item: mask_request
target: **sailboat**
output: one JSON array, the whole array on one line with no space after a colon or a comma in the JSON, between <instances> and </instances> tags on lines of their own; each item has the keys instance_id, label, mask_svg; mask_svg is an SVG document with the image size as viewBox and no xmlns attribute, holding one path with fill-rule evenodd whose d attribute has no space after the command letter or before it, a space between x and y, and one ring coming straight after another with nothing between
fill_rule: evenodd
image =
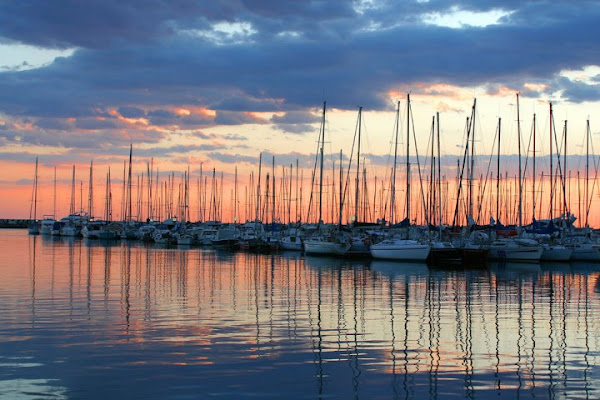
<instances>
[{"instance_id":1,"label":"sailboat","mask_svg":"<svg viewBox=\"0 0 600 400\"><path fill-rule=\"evenodd\" d=\"M435 208L437 205L438 211L438 239L432 242L428 261L433 264L440 265L453 265L462 261L462 250L450 242L443 240L442 211L441 170L441 157L440 134L440 122L439 111L436 115L432 125L431 138L431 151L432 169L431 173L432 193L437 189L437 195L434 196L437 201L436 206L432 207L432 217L435 218ZM434 153L435 133L437 133L437 188L435 187L436 181L434 165L435 158ZM437 120L437 130L434 129Z\"/></svg>"},{"instance_id":2,"label":"sailboat","mask_svg":"<svg viewBox=\"0 0 600 400\"><path fill-rule=\"evenodd\" d=\"M373 258L390 259L401 261L420 261L425 262L429 255L431 248L429 244L425 244L414 240L397 237L391 237L370 246L370 253ZM407 172L406 197L406 220L409 224L410 218L410 165L409 161L410 153L410 116L411 112L410 105L410 94L407 94L407 149L406 154ZM396 128L398 132L400 103L398 101L397 119ZM396 157L394 157L394 171L396 167ZM395 190L392 189L392 196L395 196ZM396 132L396 148L397 146L397 134ZM392 205L394 200L394 197L392 197ZM395 178L395 171L392 176ZM395 186L395 181L391 184Z\"/></svg>"},{"instance_id":3,"label":"sailboat","mask_svg":"<svg viewBox=\"0 0 600 400\"><path fill-rule=\"evenodd\" d=\"M304 242L304 249L306 254L313 254L339 256L345 255L349 250L351 246L350 240L346 240L343 236L337 234L333 231L326 231L323 225L322 216L322 198L323 176L323 160L325 128L326 102L324 102L323 107L321 127L319 135L319 154L318 152L320 170L319 187L318 218L318 226L316 234L308 238Z\"/></svg>"},{"instance_id":4,"label":"sailboat","mask_svg":"<svg viewBox=\"0 0 600 400\"><path fill-rule=\"evenodd\" d=\"M37 197L38 175L38 157L36 157L35 166L35 170L33 183L32 202L32 208L30 210L30 223L28 227L28 234L36 235L40 233L39 225L37 219ZM33 211L33 214L31 214L31 210Z\"/></svg>"},{"instance_id":5,"label":"sailboat","mask_svg":"<svg viewBox=\"0 0 600 400\"><path fill-rule=\"evenodd\" d=\"M543 261L569 261L574 249L555 242L558 239L554 237L554 231L550 235L544 235L539 239L543 250L540 260ZM534 136L534 154L533 163L534 169L533 169L535 177L535 114L534 116L534 128L533 132ZM551 133L550 136L552 140L553 121L552 109L550 112L550 129ZM535 178L533 181L533 192L535 195ZM554 225L549 223L549 227L554 227ZM550 152L550 157L554 156ZM535 208L534 209L534 219L535 217ZM553 191L553 188L549 189ZM535 207L535 201L533 206ZM549 236L549 238L545 237Z\"/></svg>"},{"instance_id":6,"label":"sailboat","mask_svg":"<svg viewBox=\"0 0 600 400\"><path fill-rule=\"evenodd\" d=\"M54 188L53 193L54 191L53 198L53 215L44 215L40 225L40 234L45 235L51 235L54 225L56 222L55 216L56 214L56 165L54 168Z\"/></svg>"},{"instance_id":7,"label":"sailboat","mask_svg":"<svg viewBox=\"0 0 600 400\"><path fill-rule=\"evenodd\" d=\"M543 250L537 241L529 238L517 237L519 238L500 238L495 240L490 244L488 258L493 259L507 261L534 262L538 262L542 255ZM519 235L522 231L522 181L521 158L521 138L519 114L519 96L517 93L517 124L519 159L519 168L518 172L519 188L519 205L518 203ZM500 162L500 146L498 146L498 166ZM500 175L498 170L498 177Z\"/></svg>"}]
</instances>

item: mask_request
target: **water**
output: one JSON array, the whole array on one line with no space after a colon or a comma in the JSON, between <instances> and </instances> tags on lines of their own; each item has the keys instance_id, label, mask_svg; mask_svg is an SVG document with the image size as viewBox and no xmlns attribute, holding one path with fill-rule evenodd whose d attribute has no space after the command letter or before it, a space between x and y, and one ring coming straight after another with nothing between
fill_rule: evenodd
<instances>
[{"instance_id":1,"label":"water","mask_svg":"<svg viewBox=\"0 0 600 400\"><path fill-rule=\"evenodd\" d=\"M430 269L423 265L352 261L307 257L294 253L271 256L223 252L194 248L167 249L139 244L104 244L29 236L23 231L0 231L0 399L70 398L185 399L192 398L257 399L417 399L474 398L480 399L599 398L600 332L598 287L600 266L583 264L545 265L494 265L482 270Z\"/></svg>"}]
</instances>

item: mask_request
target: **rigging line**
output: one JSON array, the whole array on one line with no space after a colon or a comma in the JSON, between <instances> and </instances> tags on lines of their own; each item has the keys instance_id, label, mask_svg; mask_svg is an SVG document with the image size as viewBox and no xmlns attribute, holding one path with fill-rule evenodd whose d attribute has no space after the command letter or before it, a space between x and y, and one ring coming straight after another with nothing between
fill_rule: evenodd
<instances>
[{"instance_id":1,"label":"rigging line","mask_svg":"<svg viewBox=\"0 0 600 400\"><path fill-rule=\"evenodd\" d=\"M412 127L413 135L413 139L415 143L415 153L416 155L418 172L420 184L420 188L422 204L424 211L425 220L427 225L429 225L429 219L425 201L425 196L424 196L422 176L421 172L419 156L418 146L416 138L416 134L414 124L414 119L412 111L412 107L409 102L409 109L410 117L413 121Z\"/></svg>"},{"instance_id":2,"label":"rigging line","mask_svg":"<svg viewBox=\"0 0 600 400\"><path fill-rule=\"evenodd\" d=\"M311 189L307 211L306 215L307 223L309 218L310 218L313 199L316 173L316 168L318 163L319 157L319 148L321 141L321 135L324 134L324 129L325 119L321 118L319 131L319 135L317 143L317 147L315 153L315 160L312 173L311 182ZM324 103L323 110L323 115L325 112L325 101Z\"/></svg>"},{"instance_id":3,"label":"rigging line","mask_svg":"<svg viewBox=\"0 0 600 400\"><path fill-rule=\"evenodd\" d=\"M351 151L347 168L346 179L346 183L345 181L344 188L342 198L342 204L344 204L346 200L346 195L349 187L350 173L353 158L354 154L354 148L355 148L358 131L358 126L359 120L357 117L357 122L356 122Z\"/></svg>"},{"instance_id":4,"label":"rigging line","mask_svg":"<svg viewBox=\"0 0 600 400\"><path fill-rule=\"evenodd\" d=\"M485 202L481 201L484 197L485 195L492 162L493 156L494 151L496 147L496 138L498 137L499 127L500 129L499 123L496 129L492 147L490 154L487 171L486 172L484 184L481 195L481 197L478 208L478 223L480 222L480 218L483 204Z\"/></svg>"},{"instance_id":5,"label":"rigging line","mask_svg":"<svg viewBox=\"0 0 600 400\"><path fill-rule=\"evenodd\" d=\"M460 202L460 197L462 189L462 182L466 161L468 155L470 134L471 130L472 118L467 120L466 127L467 132L466 135L466 144L464 148L463 158L462 165L460 169L459 181L457 182L458 188L456 202L453 219L452 227L455 227L457 221Z\"/></svg>"}]
</instances>

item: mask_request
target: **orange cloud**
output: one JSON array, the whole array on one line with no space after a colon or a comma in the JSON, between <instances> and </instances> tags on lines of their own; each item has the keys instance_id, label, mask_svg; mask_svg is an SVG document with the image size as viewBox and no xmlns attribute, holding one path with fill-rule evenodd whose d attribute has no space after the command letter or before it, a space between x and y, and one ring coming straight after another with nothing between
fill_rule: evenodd
<instances>
[{"instance_id":1,"label":"orange cloud","mask_svg":"<svg viewBox=\"0 0 600 400\"><path fill-rule=\"evenodd\" d=\"M190 110L183 108L176 108L174 112L175 112L176 115L183 116L187 116L191 115L191 114Z\"/></svg>"}]
</instances>

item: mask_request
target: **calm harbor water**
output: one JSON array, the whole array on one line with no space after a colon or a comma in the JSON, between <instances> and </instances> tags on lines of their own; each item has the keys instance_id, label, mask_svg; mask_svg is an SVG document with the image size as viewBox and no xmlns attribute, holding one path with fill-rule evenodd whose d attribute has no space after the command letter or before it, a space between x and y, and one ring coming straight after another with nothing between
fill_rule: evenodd
<instances>
[{"instance_id":1,"label":"calm harbor water","mask_svg":"<svg viewBox=\"0 0 600 400\"><path fill-rule=\"evenodd\" d=\"M304 399L426 399L467 398L488 399L599 398L600 302L599 286L600 265L581 264L535 265L494 265L480 270L432 269L420 264L339 260L284 253L271 256L193 248L162 248L140 244L102 243L28 236L25 231L0 230L0 398L15 399L107 399L269 398Z\"/></svg>"}]
</instances>

